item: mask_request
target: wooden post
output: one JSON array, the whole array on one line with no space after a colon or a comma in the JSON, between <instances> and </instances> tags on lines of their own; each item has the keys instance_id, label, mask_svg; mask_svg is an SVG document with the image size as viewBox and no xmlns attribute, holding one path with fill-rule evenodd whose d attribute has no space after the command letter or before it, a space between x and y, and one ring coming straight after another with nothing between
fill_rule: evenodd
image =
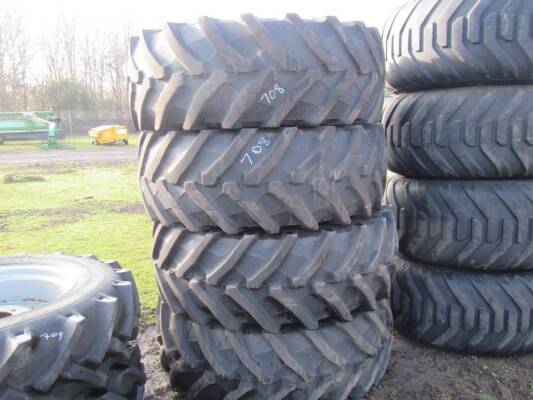
<instances>
[{"instance_id":1,"label":"wooden post","mask_svg":"<svg viewBox=\"0 0 533 400\"><path fill-rule=\"evenodd\" d=\"M69 124L69 128L70 136L73 136L72 119L72 110L69 109L68 114Z\"/></svg>"}]
</instances>

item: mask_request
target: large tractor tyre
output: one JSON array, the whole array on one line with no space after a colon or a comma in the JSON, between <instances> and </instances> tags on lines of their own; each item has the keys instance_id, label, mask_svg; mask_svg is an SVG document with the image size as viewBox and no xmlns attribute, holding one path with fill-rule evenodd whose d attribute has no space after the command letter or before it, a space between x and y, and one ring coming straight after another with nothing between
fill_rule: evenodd
<instances>
[{"instance_id":1,"label":"large tractor tyre","mask_svg":"<svg viewBox=\"0 0 533 400\"><path fill-rule=\"evenodd\" d=\"M297 324L308 329L317 329L321 320L331 317L341 321L351 321L354 310L375 310L380 299L390 298L391 273L389 266L393 262L397 247L396 231L391 212L387 210L369 219L355 220L349 227L322 226L319 231L311 233L292 231L273 236L264 234L227 235L220 233L191 233L180 227L169 228L159 225L155 232L153 254L156 273L162 297L176 314L185 314L196 323L203 325L218 322L227 329L235 331L255 324L269 332L279 332L285 324Z\"/></svg>"},{"instance_id":2,"label":"large tractor tyre","mask_svg":"<svg viewBox=\"0 0 533 400\"><path fill-rule=\"evenodd\" d=\"M429 0L413 0L405 4L391 15L383 31L388 85L400 91L411 91L436 88L465 86L484 84L507 84L533 82L533 2L520 0L475 0L453 1Z\"/></svg>"},{"instance_id":3,"label":"large tractor tyre","mask_svg":"<svg viewBox=\"0 0 533 400\"><path fill-rule=\"evenodd\" d=\"M343 225L351 224L351 217L367 217L379 209L383 194L386 169L383 126L377 124L365 126L267 129L246 129L238 131L208 130L193 132L143 133L140 145L140 185L147 211L153 220L171 226L179 222L192 232L218 228L229 234L235 234L247 228L259 228L269 233L278 233L283 226L301 227L310 230L317 230L321 222L332 222Z\"/></svg>"},{"instance_id":4,"label":"large tractor tyre","mask_svg":"<svg viewBox=\"0 0 533 400\"><path fill-rule=\"evenodd\" d=\"M104 263L90 257L75 257L59 255L0 257L0 399L64 400L93 399L142 400L145 374L140 359L140 351L134 341L137 335L140 308L136 287L130 272L123 269L115 262Z\"/></svg>"},{"instance_id":5,"label":"large tractor tyre","mask_svg":"<svg viewBox=\"0 0 533 400\"><path fill-rule=\"evenodd\" d=\"M395 214L399 232L399 243L400 251L413 258L435 264L468 269L508 271L533 270L533 180L470 181L450 180L418 180L395 176L389 181L387 189L387 198Z\"/></svg>"},{"instance_id":6,"label":"large tractor tyre","mask_svg":"<svg viewBox=\"0 0 533 400\"><path fill-rule=\"evenodd\" d=\"M452 89L405 94L394 97L385 110L383 120L386 129L388 165L390 170L405 176L423 178L484 179L521 178L533 178L533 86L492 86L488 87Z\"/></svg>"},{"instance_id":7,"label":"large tractor tyre","mask_svg":"<svg viewBox=\"0 0 533 400\"><path fill-rule=\"evenodd\" d=\"M184 317L173 314L167 304L161 303L159 308L158 327L159 339L162 346L162 364L169 372L171 386L187 391L187 398L193 400L245 399L252 398L257 400L278 399L306 400L315 399L344 400L348 398L362 398L373 385L380 382L386 370L390 354L392 338L392 316L388 301L381 301L378 310L355 313L351 322L328 321L320 325L319 329L310 331L297 328L288 329L276 334L267 333L257 329L247 329L241 332L227 331L220 327L199 325Z\"/></svg>"},{"instance_id":8,"label":"large tractor tyre","mask_svg":"<svg viewBox=\"0 0 533 400\"><path fill-rule=\"evenodd\" d=\"M218 128L226 129L263 127L333 125L348 125L356 123L374 123L379 121L384 95L384 60L381 39L378 31L359 22L341 23L334 16L321 20L303 20L295 14L288 14L285 20L260 19L248 14L242 16L240 21L225 21L204 17L199 18L196 24L168 23L160 30L145 30L130 39L130 60L128 69L130 109L136 130L194 130Z\"/></svg>"},{"instance_id":9,"label":"large tractor tyre","mask_svg":"<svg viewBox=\"0 0 533 400\"><path fill-rule=\"evenodd\" d=\"M533 273L486 273L462 271L424 263L419 263L400 256L397 263L397 270L393 288L393 309L395 316L395 326L400 332L423 343L434 345L445 349L475 354L494 354L503 355L533 351Z\"/></svg>"}]
</instances>

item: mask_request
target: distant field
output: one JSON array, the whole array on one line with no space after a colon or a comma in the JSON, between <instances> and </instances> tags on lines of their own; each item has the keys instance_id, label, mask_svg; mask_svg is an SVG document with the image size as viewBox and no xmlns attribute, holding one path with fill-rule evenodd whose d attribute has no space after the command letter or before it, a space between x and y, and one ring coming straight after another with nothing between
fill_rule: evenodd
<instances>
[{"instance_id":1,"label":"distant field","mask_svg":"<svg viewBox=\"0 0 533 400\"><path fill-rule=\"evenodd\" d=\"M104 151L110 149L116 148L124 145L106 146L97 146L91 144L91 138L87 135L85 136L73 136L66 139L57 141L60 143L67 144L75 147L75 150L93 150ZM7 141L2 145L0 145L0 153L19 152L34 152L43 150L37 144L44 142L41 140L37 140L35 141ZM129 134L130 137L128 147L137 147L139 136L136 134Z\"/></svg>"},{"instance_id":2,"label":"distant field","mask_svg":"<svg viewBox=\"0 0 533 400\"><path fill-rule=\"evenodd\" d=\"M152 271L150 252L152 224L144 212L138 188L135 161L111 166L86 165L79 167L75 163L23 168L0 166L0 255L11 255L23 252L32 253L62 252L75 255L93 254L102 259L114 259L133 272L138 286L145 316L143 321L151 324L157 295L157 290ZM13 145L0 146L2 151ZM73 143L82 143L77 138ZM15 146L28 146L24 144Z\"/></svg>"}]
</instances>

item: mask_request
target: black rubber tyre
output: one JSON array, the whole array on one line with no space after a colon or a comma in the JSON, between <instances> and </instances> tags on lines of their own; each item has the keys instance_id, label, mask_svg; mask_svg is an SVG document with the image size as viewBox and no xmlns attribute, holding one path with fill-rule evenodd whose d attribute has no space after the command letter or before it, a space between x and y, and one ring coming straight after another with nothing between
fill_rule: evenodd
<instances>
[{"instance_id":1,"label":"black rubber tyre","mask_svg":"<svg viewBox=\"0 0 533 400\"><path fill-rule=\"evenodd\" d=\"M436 264L470 269L508 271L533 270L533 180L468 181L450 180L419 180L394 176L388 183L387 198L395 214L399 232L400 250L412 258Z\"/></svg>"},{"instance_id":2,"label":"black rubber tyre","mask_svg":"<svg viewBox=\"0 0 533 400\"><path fill-rule=\"evenodd\" d=\"M434 0L413 0L405 4L392 14L385 26L383 35L384 41L388 84L397 90L404 91L483 84L533 82L533 31L532 26L533 5L532 1L514 0L472 0L456 1Z\"/></svg>"},{"instance_id":3,"label":"black rubber tyre","mask_svg":"<svg viewBox=\"0 0 533 400\"><path fill-rule=\"evenodd\" d=\"M277 399L307 400L314 399L343 400L349 398L362 398L374 384L379 383L383 377L389 360L392 338L391 331L392 317L388 301L381 301L379 310L355 313L352 321L343 323L332 321L322 324L318 330L288 329L278 334L273 334L249 329L242 332L231 332L216 326L203 326L171 313L170 308L164 303L160 304L158 326L162 348L162 365L168 369L172 386L187 391L187 398L192 400L245 399L252 398L256 400Z\"/></svg>"},{"instance_id":4,"label":"black rubber tyre","mask_svg":"<svg viewBox=\"0 0 533 400\"><path fill-rule=\"evenodd\" d=\"M529 352L533 351L533 273L486 273L461 271L413 261L400 255L397 264L397 272L393 287L393 308L396 328L403 333L423 343L435 345L446 349L475 354L497 354L502 355Z\"/></svg>"},{"instance_id":5,"label":"black rubber tyre","mask_svg":"<svg viewBox=\"0 0 533 400\"><path fill-rule=\"evenodd\" d=\"M356 123L374 123L379 121L384 95L384 58L379 32L359 22L342 23L335 17L328 17L323 20L303 20L295 14L288 14L285 20L259 19L246 13L239 21L223 21L205 17L198 18L197 24L169 23L159 30L145 30L130 39L130 60L128 70L131 111L136 130L164 131L181 129L194 130L217 128L228 129L252 127L307 126L324 125L348 125Z\"/></svg>"},{"instance_id":6,"label":"black rubber tyre","mask_svg":"<svg viewBox=\"0 0 533 400\"><path fill-rule=\"evenodd\" d=\"M333 316L340 321L351 321L353 310L375 310L379 300L390 298L391 270L386 266L391 264L397 248L396 230L391 212L387 210L369 219L356 220L348 227L322 226L318 232L285 232L275 236L263 234L227 235L220 233L191 233L182 228L169 228L159 225L154 234L153 256L161 295L174 313L185 314L195 322L203 325L217 321L227 329L236 331L250 325L257 325L269 332L279 332L284 324L299 324L308 329L318 329L320 320Z\"/></svg>"},{"instance_id":7,"label":"black rubber tyre","mask_svg":"<svg viewBox=\"0 0 533 400\"><path fill-rule=\"evenodd\" d=\"M508 178L533 178L533 86L493 86L491 87L466 88L421 92L396 96L385 109L383 120L386 130L388 163L389 169L405 176L425 178L497 179Z\"/></svg>"},{"instance_id":8,"label":"black rubber tyre","mask_svg":"<svg viewBox=\"0 0 533 400\"><path fill-rule=\"evenodd\" d=\"M310 230L317 230L320 222L332 222L344 225L350 224L352 216L370 216L374 210L378 210L382 199L386 171L383 126L377 124L366 126L266 129L246 129L238 131L208 130L193 132L146 133L142 135L140 145L140 185L147 211L153 220L172 227L177 221L191 231L219 228L232 235L247 228L260 228L269 233L278 233L283 226L297 226Z\"/></svg>"},{"instance_id":9,"label":"black rubber tyre","mask_svg":"<svg viewBox=\"0 0 533 400\"><path fill-rule=\"evenodd\" d=\"M62 255L30 256L0 257L0 274L3 280L2 297L10 296L8 285L15 287L23 281L29 294L35 289L34 300L20 297L25 293L13 291L12 300L39 303L40 307L22 312L15 312L18 306L2 304L0 323L0 399L32 400L125 399L142 400L145 375L140 359L140 351L134 341L137 335L140 308L136 287L130 272L123 269L115 262L103 263L91 257L82 258ZM60 296L54 299L38 298L40 292ZM31 280L40 273L47 277L39 286L34 286L41 279ZM70 286L62 292L67 276Z\"/></svg>"}]
</instances>

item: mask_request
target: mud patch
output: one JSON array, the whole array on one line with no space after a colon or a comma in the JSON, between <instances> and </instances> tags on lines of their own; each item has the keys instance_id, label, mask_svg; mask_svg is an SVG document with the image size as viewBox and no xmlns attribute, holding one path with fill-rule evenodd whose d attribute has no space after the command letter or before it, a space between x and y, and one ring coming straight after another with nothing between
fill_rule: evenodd
<instances>
[{"instance_id":1,"label":"mud patch","mask_svg":"<svg viewBox=\"0 0 533 400\"><path fill-rule=\"evenodd\" d=\"M89 201L92 197L80 199L74 201L75 205L66 207L41 209L35 210L25 210L4 212L0 212L0 231L8 232L8 224L5 220L9 217L20 217L29 218L37 216L47 218L46 222L39 226L39 228L46 228L68 224L75 223L87 217L94 215L98 209L107 212L113 213L144 214L144 209L142 203L111 203L103 201Z\"/></svg>"},{"instance_id":2,"label":"mud patch","mask_svg":"<svg viewBox=\"0 0 533 400\"><path fill-rule=\"evenodd\" d=\"M143 214L146 212L142 203L138 202L139 203L126 204L128 205L114 206L108 210L114 213L125 214Z\"/></svg>"},{"instance_id":3,"label":"mud patch","mask_svg":"<svg viewBox=\"0 0 533 400\"><path fill-rule=\"evenodd\" d=\"M32 182L40 182L45 181L45 178L41 176L22 175L18 175L8 174L3 177L2 182L5 184L21 183Z\"/></svg>"},{"instance_id":4,"label":"mud patch","mask_svg":"<svg viewBox=\"0 0 533 400\"><path fill-rule=\"evenodd\" d=\"M92 215L91 211L86 213L79 213L75 215L65 215L52 217L48 222L41 225L40 228L45 229L43 228L48 228L58 226L75 223L91 215Z\"/></svg>"},{"instance_id":5,"label":"mud patch","mask_svg":"<svg viewBox=\"0 0 533 400\"><path fill-rule=\"evenodd\" d=\"M505 357L479 357L441 351L434 347L420 345L395 333L395 341L388 370L383 382L372 390L367 399L373 400L406 399L464 400L524 400L533 398L533 355Z\"/></svg>"},{"instance_id":6,"label":"mud patch","mask_svg":"<svg viewBox=\"0 0 533 400\"><path fill-rule=\"evenodd\" d=\"M41 229L68 224L75 223L85 218L94 214L94 211L87 205L85 206L75 206L56 208L16 212L10 215L13 215L29 217L34 216L43 216L47 218L46 222L40 225Z\"/></svg>"}]
</instances>

